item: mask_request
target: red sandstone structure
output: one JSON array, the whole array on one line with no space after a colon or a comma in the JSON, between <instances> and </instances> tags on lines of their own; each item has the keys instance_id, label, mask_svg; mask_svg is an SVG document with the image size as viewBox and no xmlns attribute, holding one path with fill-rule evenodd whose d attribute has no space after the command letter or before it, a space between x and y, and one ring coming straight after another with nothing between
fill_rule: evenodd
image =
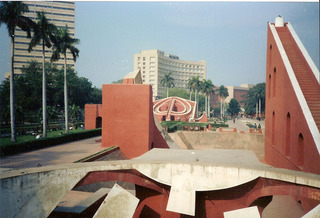
<instances>
[{"instance_id":1,"label":"red sandstone structure","mask_svg":"<svg viewBox=\"0 0 320 218\"><path fill-rule=\"evenodd\" d=\"M275 24L268 24L266 84L266 109L265 132L265 158L267 163L274 166L320 174L320 135L319 131L320 127L320 96L319 71L305 49L290 23L283 23L283 17L277 17Z\"/></svg>"},{"instance_id":2,"label":"red sandstone structure","mask_svg":"<svg viewBox=\"0 0 320 218\"><path fill-rule=\"evenodd\" d=\"M177 121L193 121L196 117L196 102L188 100L178 97L169 97L164 99L156 100L153 104L153 111L158 121L168 121L172 120Z\"/></svg>"},{"instance_id":3,"label":"red sandstone structure","mask_svg":"<svg viewBox=\"0 0 320 218\"><path fill-rule=\"evenodd\" d=\"M113 84L103 85L102 90L102 105L85 105L85 129L93 129L99 127L103 127L102 136L102 147L118 146L125 155L130 159L141 155L153 148L168 148L167 144L161 135L155 123L152 106L152 89L150 85L142 85L140 70L127 75L124 79L122 84Z\"/></svg>"}]
</instances>

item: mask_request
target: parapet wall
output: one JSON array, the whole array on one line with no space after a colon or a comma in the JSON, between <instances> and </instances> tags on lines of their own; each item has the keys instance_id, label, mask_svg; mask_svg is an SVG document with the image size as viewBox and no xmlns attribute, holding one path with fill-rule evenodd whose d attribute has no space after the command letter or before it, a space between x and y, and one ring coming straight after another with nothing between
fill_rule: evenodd
<instances>
[{"instance_id":1,"label":"parapet wall","mask_svg":"<svg viewBox=\"0 0 320 218\"><path fill-rule=\"evenodd\" d=\"M177 132L169 134L174 141L182 148L187 149L203 150L204 149L231 149L252 150L257 156L260 160L264 159L264 135L262 134L237 133L231 132L195 132L181 131L177 131Z\"/></svg>"}]
</instances>

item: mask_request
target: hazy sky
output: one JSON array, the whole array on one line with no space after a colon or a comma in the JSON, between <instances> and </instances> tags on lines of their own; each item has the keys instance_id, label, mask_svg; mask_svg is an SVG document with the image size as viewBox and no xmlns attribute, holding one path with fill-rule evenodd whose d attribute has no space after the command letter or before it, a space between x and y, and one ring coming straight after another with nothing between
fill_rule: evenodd
<instances>
[{"instance_id":1,"label":"hazy sky","mask_svg":"<svg viewBox=\"0 0 320 218\"><path fill-rule=\"evenodd\" d=\"M182 60L192 61L207 60L207 79L211 79L215 85L239 85L245 83L254 84L265 81L266 59L267 22L273 22L278 15L284 16L285 22L290 22L319 70L319 3L315 2L311 3L292 2L288 3L272 2L263 3L255 2L171 2L76 2L76 37L82 41L78 47L81 51L76 63L76 69L79 75L87 78L97 87L122 78L128 73L133 71L133 55L147 49L158 49L163 51L167 54L177 55ZM0 80L4 80L4 73L9 71L10 49L10 42L5 24L0 26Z\"/></svg>"}]
</instances>

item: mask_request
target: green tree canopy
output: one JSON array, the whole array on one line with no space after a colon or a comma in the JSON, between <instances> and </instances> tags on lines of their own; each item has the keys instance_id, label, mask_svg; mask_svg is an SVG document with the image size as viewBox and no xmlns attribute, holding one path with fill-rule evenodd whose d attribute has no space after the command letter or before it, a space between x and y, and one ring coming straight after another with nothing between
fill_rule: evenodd
<instances>
[{"instance_id":1,"label":"green tree canopy","mask_svg":"<svg viewBox=\"0 0 320 218\"><path fill-rule=\"evenodd\" d=\"M160 83L162 86L167 88L167 98L169 94L169 88L173 88L175 86L174 79L171 75L172 74L171 72L166 74L165 74L163 78L161 79Z\"/></svg>"},{"instance_id":2,"label":"green tree canopy","mask_svg":"<svg viewBox=\"0 0 320 218\"><path fill-rule=\"evenodd\" d=\"M251 115L255 113L256 112L256 108L257 102L258 102L260 97L261 101L261 111L264 112L265 110L265 83L258 83L260 84L256 84L254 87L250 88L248 92L243 101L245 104L244 108L246 113L247 114Z\"/></svg>"},{"instance_id":3,"label":"green tree canopy","mask_svg":"<svg viewBox=\"0 0 320 218\"><path fill-rule=\"evenodd\" d=\"M173 96L180 97L186 99L188 98L188 92L184 89L173 87L175 88L170 88L169 91L169 97ZM162 94L164 95L161 97L166 98L166 94Z\"/></svg>"},{"instance_id":4,"label":"green tree canopy","mask_svg":"<svg viewBox=\"0 0 320 218\"><path fill-rule=\"evenodd\" d=\"M16 105L20 107L24 115L24 117L19 116L18 122L28 121L29 122L39 122L41 113L42 81L41 75L42 73L42 68L40 63L33 61L29 63L29 64L22 68L23 75L16 75L16 88L17 98ZM92 83L87 78L79 77L77 73L70 67L67 69L68 73L68 83L71 84L69 90L69 98L70 104L80 107L83 110L85 104L91 103L94 104L101 104L102 98L102 90L96 87L92 87ZM63 69L59 69L52 64L46 62L45 67L48 75L47 79L48 83L47 89L48 109L48 118L51 120L56 118L56 112L61 117L63 109L63 99L64 93L63 89L64 75ZM4 80L1 85L0 93L1 97L1 121L4 122L9 123L8 117L9 101L9 93L10 85L8 80Z\"/></svg>"},{"instance_id":5,"label":"green tree canopy","mask_svg":"<svg viewBox=\"0 0 320 218\"><path fill-rule=\"evenodd\" d=\"M236 115L241 111L239 102L234 98L232 98L229 103L229 106L228 111L231 115L232 116Z\"/></svg>"}]
</instances>

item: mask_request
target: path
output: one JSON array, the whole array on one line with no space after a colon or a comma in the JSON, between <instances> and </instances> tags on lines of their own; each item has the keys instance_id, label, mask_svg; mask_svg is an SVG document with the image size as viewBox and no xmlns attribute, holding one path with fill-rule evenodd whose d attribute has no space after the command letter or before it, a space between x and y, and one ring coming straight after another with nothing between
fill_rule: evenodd
<instances>
[{"instance_id":1,"label":"path","mask_svg":"<svg viewBox=\"0 0 320 218\"><path fill-rule=\"evenodd\" d=\"M256 123L257 127L260 123L262 131L264 132L265 126L265 122L263 121L259 121L255 119L251 119L245 118L244 119L240 118L235 120L235 123L233 123L233 120L228 120L227 123L228 124L230 128L237 128L237 130L238 132L243 131L246 133L249 132L249 128L246 124L246 122L248 122L252 124Z\"/></svg>"},{"instance_id":2,"label":"path","mask_svg":"<svg viewBox=\"0 0 320 218\"><path fill-rule=\"evenodd\" d=\"M68 163L72 163L78 160L103 150L107 148L101 146L101 142L96 142L96 140L101 139L101 136L95 137L64 144L50 147L33 151L14 155L5 157L0 157L0 168L25 168L36 167L40 164L41 166L59 164Z\"/></svg>"}]
</instances>

